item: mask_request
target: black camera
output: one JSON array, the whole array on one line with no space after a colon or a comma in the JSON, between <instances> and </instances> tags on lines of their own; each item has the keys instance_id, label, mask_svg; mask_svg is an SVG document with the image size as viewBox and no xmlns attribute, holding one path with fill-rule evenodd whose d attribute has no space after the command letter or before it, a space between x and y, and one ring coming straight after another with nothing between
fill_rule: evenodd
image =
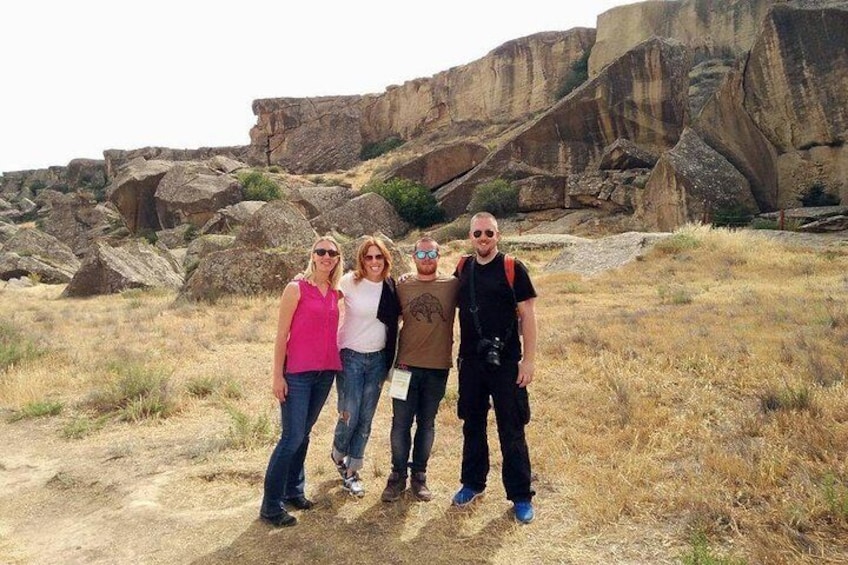
<instances>
[{"instance_id":1,"label":"black camera","mask_svg":"<svg viewBox=\"0 0 848 565\"><path fill-rule=\"evenodd\" d=\"M481 338L478 343L477 348L478 353L482 354L486 362L497 367L501 365L500 354L506 344L499 337L495 337L492 339Z\"/></svg>"}]
</instances>

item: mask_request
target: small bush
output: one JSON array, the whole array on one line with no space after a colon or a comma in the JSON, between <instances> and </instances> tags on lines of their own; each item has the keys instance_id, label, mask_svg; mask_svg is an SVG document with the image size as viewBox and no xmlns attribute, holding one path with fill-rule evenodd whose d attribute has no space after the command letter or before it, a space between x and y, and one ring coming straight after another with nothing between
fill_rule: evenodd
<instances>
[{"instance_id":1,"label":"small bush","mask_svg":"<svg viewBox=\"0 0 848 565\"><path fill-rule=\"evenodd\" d=\"M220 385L219 381L212 377L197 377L188 381L186 388L187 392L192 396L200 398L206 397L214 393L215 391Z\"/></svg>"},{"instance_id":2,"label":"small bush","mask_svg":"<svg viewBox=\"0 0 848 565\"><path fill-rule=\"evenodd\" d=\"M18 411L11 416L10 421L14 422L19 420L37 418L41 417L58 415L62 411L63 407L62 402L52 401L35 401L26 404Z\"/></svg>"},{"instance_id":3,"label":"small bush","mask_svg":"<svg viewBox=\"0 0 848 565\"><path fill-rule=\"evenodd\" d=\"M682 252L700 247L701 243L695 236L687 233L677 233L669 237L656 242L654 249L661 254L670 255L675 255Z\"/></svg>"},{"instance_id":4,"label":"small bush","mask_svg":"<svg viewBox=\"0 0 848 565\"><path fill-rule=\"evenodd\" d=\"M824 499L830 514L835 520L843 523L848 522L848 485L840 481L837 476L828 473L823 480L822 489Z\"/></svg>"},{"instance_id":5,"label":"small bush","mask_svg":"<svg viewBox=\"0 0 848 565\"><path fill-rule=\"evenodd\" d=\"M259 171L252 171L241 174L237 177L243 188L243 195L245 200L262 201L269 201L281 198L281 191L277 183Z\"/></svg>"},{"instance_id":6,"label":"small bush","mask_svg":"<svg viewBox=\"0 0 848 565\"><path fill-rule=\"evenodd\" d=\"M805 386L797 388L787 386L781 390L770 389L763 392L760 397L760 402L763 412L786 411L798 411L809 410L813 407L812 398L812 394L809 388Z\"/></svg>"},{"instance_id":7,"label":"small bush","mask_svg":"<svg viewBox=\"0 0 848 565\"><path fill-rule=\"evenodd\" d=\"M721 207L714 211L711 222L713 226L722 227L740 227L748 225L753 218L752 212L742 205L736 203L732 203Z\"/></svg>"},{"instance_id":8,"label":"small bush","mask_svg":"<svg viewBox=\"0 0 848 565\"><path fill-rule=\"evenodd\" d=\"M168 377L162 371L138 365L115 365L112 370L117 373L117 380L104 390L94 393L89 400L89 405L100 414L114 414L124 421L139 421L144 419L170 416L176 409L176 404L170 392Z\"/></svg>"},{"instance_id":9,"label":"small bush","mask_svg":"<svg viewBox=\"0 0 848 565\"><path fill-rule=\"evenodd\" d=\"M445 215L432 193L424 186L404 178L397 178L387 181L375 181L364 187L363 192L373 192L381 196L391 203L400 216L406 221L417 227L428 227L443 220Z\"/></svg>"},{"instance_id":10,"label":"small bush","mask_svg":"<svg viewBox=\"0 0 848 565\"><path fill-rule=\"evenodd\" d=\"M466 240L468 237L469 224L467 218L458 218L452 222L432 231L432 235L441 245L451 241L462 240Z\"/></svg>"},{"instance_id":11,"label":"small bush","mask_svg":"<svg viewBox=\"0 0 848 565\"><path fill-rule=\"evenodd\" d=\"M105 422L105 418L93 418L82 417L76 418L64 426L61 433L64 438L69 439L81 439L102 428Z\"/></svg>"},{"instance_id":12,"label":"small bush","mask_svg":"<svg viewBox=\"0 0 848 565\"><path fill-rule=\"evenodd\" d=\"M266 445L273 442L274 438L274 433L268 417L264 414L260 415L255 419L233 407L227 409L231 419L230 426L227 435L227 444L230 448L239 449L244 449Z\"/></svg>"},{"instance_id":13,"label":"small bush","mask_svg":"<svg viewBox=\"0 0 848 565\"><path fill-rule=\"evenodd\" d=\"M497 216L503 216L512 214L518 211L518 199L519 189L504 179L497 179L478 186L475 191L468 208L469 212L474 213L485 211Z\"/></svg>"},{"instance_id":14,"label":"small bush","mask_svg":"<svg viewBox=\"0 0 848 565\"><path fill-rule=\"evenodd\" d=\"M405 142L401 137L393 136L377 142L365 144L362 148L360 154L360 160L365 161L375 158L403 145Z\"/></svg>"},{"instance_id":15,"label":"small bush","mask_svg":"<svg viewBox=\"0 0 848 565\"><path fill-rule=\"evenodd\" d=\"M821 181L815 181L804 193L800 199L803 207L809 207L830 206L839 205L840 201L839 197L827 192L826 186Z\"/></svg>"}]
</instances>

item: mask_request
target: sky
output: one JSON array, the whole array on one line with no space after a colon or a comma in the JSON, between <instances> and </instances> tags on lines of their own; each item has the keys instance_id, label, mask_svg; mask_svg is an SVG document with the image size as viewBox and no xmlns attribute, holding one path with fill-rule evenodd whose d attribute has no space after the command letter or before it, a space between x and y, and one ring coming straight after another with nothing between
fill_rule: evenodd
<instances>
[{"instance_id":1,"label":"sky","mask_svg":"<svg viewBox=\"0 0 848 565\"><path fill-rule=\"evenodd\" d=\"M299 0L295 2L246 0L230 3L187 0L148 0L136 3L95 0L5 0L0 9L0 172L45 168L79 158L102 159L105 149L131 149L149 146L192 148L249 144L249 130L255 123L252 106L253 99L381 93L389 86L432 75L478 59L505 42L539 32L596 26L597 14L634 0L557 1L525 0L508 4L474 0L430 0L414 3L378 0Z\"/></svg>"}]
</instances>

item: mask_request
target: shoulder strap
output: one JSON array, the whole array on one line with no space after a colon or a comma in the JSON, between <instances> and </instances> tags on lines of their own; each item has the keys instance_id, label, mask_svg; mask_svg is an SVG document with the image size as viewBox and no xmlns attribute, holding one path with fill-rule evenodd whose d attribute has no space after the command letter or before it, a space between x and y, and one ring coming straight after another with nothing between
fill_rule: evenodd
<instances>
[{"instance_id":1,"label":"shoulder strap","mask_svg":"<svg viewBox=\"0 0 848 565\"><path fill-rule=\"evenodd\" d=\"M466 261L469 257L472 257L472 255L462 255L459 259L459 260L456 267L456 271L458 275L461 275L464 265Z\"/></svg>"},{"instance_id":2,"label":"shoulder strap","mask_svg":"<svg viewBox=\"0 0 848 565\"><path fill-rule=\"evenodd\" d=\"M511 288L514 287L515 271L515 258L509 254L505 254L504 259L504 266L507 280Z\"/></svg>"}]
</instances>

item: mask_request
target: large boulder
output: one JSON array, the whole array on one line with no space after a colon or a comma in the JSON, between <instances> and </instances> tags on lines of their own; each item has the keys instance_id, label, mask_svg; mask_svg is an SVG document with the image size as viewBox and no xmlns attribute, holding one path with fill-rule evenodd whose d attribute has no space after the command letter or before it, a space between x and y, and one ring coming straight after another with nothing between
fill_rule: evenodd
<instances>
[{"instance_id":1,"label":"large boulder","mask_svg":"<svg viewBox=\"0 0 848 565\"><path fill-rule=\"evenodd\" d=\"M289 203L281 200L268 202L253 214L241 228L236 238L235 245L259 248L309 249L318 235L310 223L298 209Z\"/></svg>"},{"instance_id":2,"label":"large boulder","mask_svg":"<svg viewBox=\"0 0 848 565\"><path fill-rule=\"evenodd\" d=\"M94 244L63 293L62 297L81 297L115 293L134 288L166 288L176 290L183 285L183 276L179 267L167 251L156 247L142 240L132 240L120 247L113 247L103 242L98 242Z\"/></svg>"},{"instance_id":3,"label":"large boulder","mask_svg":"<svg viewBox=\"0 0 848 565\"><path fill-rule=\"evenodd\" d=\"M235 231L248 221L256 212L267 203L264 201L242 201L218 210L203 226L199 232L203 234L227 234Z\"/></svg>"},{"instance_id":4,"label":"large boulder","mask_svg":"<svg viewBox=\"0 0 848 565\"><path fill-rule=\"evenodd\" d=\"M218 172L201 163L186 162L174 164L161 179L154 194L158 222L161 228L173 228L182 224L189 224L199 229L211 219L217 210L236 203L242 200L242 186L235 178Z\"/></svg>"},{"instance_id":5,"label":"large boulder","mask_svg":"<svg viewBox=\"0 0 848 565\"><path fill-rule=\"evenodd\" d=\"M302 249L290 251L283 251L279 249L262 249L238 247L211 253L204 258L193 272L180 293L180 297L188 300L214 302L221 297L228 295L250 296L255 295L280 294L287 283L298 273L304 270L309 259L307 254L311 243Z\"/></svg>"},{"instance_id":6,"label":"large boulder","mask_svg":"<svg viewBox=\"0 0 848 565\"><path fill-rule=\"evenodd\" d=\"M246 163L248 155L248 146L230 146L228 147L204 147L192 149L182 149L159 147L147 147L127 150L109 149L103 152L106 168L107 178L113 179L120 174L120 170L129 163L137 159L167 161L171 162L190 161L209 161L214 169L224 172L231 172L240 166L231 163ZM225 161L217 160L218 156L228 160Z\"/></svg>"},{"instance_id":7,"label":"large boulder","mask_svg":"<svg viewBox=\"0 0 848 565\"><path fill-rule=\"evenodd\" d=\"M307 218L311 220L322 213L335 209L351 200L356 194L351 188L339 186L304 186L291 189L288 200L302 211Z\"/></svg>"},{"instance_id":8,"label":"large boulder","mask_svg":"<svg viewBox=\"0 0 848 565\"><path fill-rule=\"evenodd\" d=\"M34 228L23 228L18 230L0 246L0 279L5 280L33 275L37 276L41 282L53 284L57 284L69 282L79 267L80 262L69 247L54 237Z\"/></svg>"},{"instance_id":9,"label":"large boulder","mask_svg":"<svg viewBox=\"0 0 848 565\"><path fill-rule=\"evenodd\" d=\"M755 214L758 209L747 179L722 156L702 141L694 131L687 128L674 148L662 155L647 182L641 203L637 205L636 214L649 230L671 231L689 222L709 222L713 215L734 210Z\"/></svg>"},{"instance_id":10,"label":"large boulder","mask_svg":"<svg viewBox=\"0 0 848 565\"><path fill-rule=\"evenodd\" d=\"M198 237L190 242L186 250L186 254L184 258L183 264L187 271L194 268L200 263L202 259L214 252L225 250L233 247L235 242L235 236L216 234L206 234Z\"/></svg>"},{"instance_id":11,"label":"large boulder","mask_svg":"<svg viewBox=\"0 0 848 565\"><path fill-rule=\"evenodd\" d=\"M340 207L320 215L312 220L312 224L317 232L321 233L336 232L353 237L380 232L391 238L401 237L409 230L409 226L398 214L392 205L381 196L373 192L369 192L356 197Z\"/></svg>"},{"instance_id":12,"label":"large boulder","mask_svg":"<svg viewBox=\"0 0 848 565\"><path fill-rule=\"evenodd\" d=\"M422 185L431 190L436 189L446 183L455 179L471 170L485 158L489 151L483 146L467 142L462 142L433 150L415 158L391 170L384 175L384 179L404 178Z\"/></svg>"},{"instance_id":13,"label":"large boulder","mask_svg":"<svg viewBox=\"0 0 848 565\"><path fill-rule=\"evenodd\" d=\"M623 170L641 168L651 168L656 164L658 157L655 153L643 149L628 139L623 138L619 138L603 150L598 167L600 170Z\"/></svg>"},{"instance_id":14,"label":"large boulder","mask_svg":"<svg viewBox=\"0 0 848 565\"><path fill-rule=\"evenodd\" d=\"M174 163L158 160L148 160L138 157L125 165L107 190L107 199L114 204L123 218L129 230L134 234L157 231L163 227L160 223L157 214L154 196L160 182L168 171L173 167Z\"/></svg>"},{"instance_id":15,"label":"large boulder","mask_svg":"<svg viewBox=\"0 0 848 565\"><path fill-rule=\"evenodd\" d=\"M60 195L50 200L49 210L41 222L43 231L55 237L69 246L78 257L85 256L94 240L107 240L114 243L127 236L128 232L122 216L111 203L98 203L85 193L71 193L64 195Z\"/></svg>"}]
</instances>

